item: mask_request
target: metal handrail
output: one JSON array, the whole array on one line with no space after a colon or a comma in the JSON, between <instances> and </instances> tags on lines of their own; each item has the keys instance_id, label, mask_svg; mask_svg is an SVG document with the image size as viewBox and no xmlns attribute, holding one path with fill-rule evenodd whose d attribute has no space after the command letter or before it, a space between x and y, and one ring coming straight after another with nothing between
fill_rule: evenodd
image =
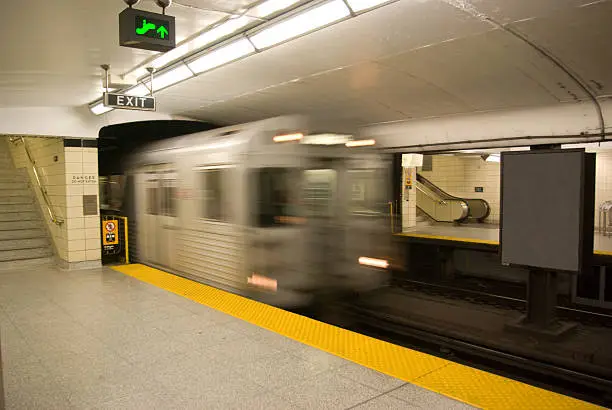
<instances>
[{"instance_id":1,"label":"metal handrail","mask_svg":"<svg viewBox=\"0 0 612 410\"><path fill-rule=\"evenodd\" d=\"M10 142L15 143L19 141L23 143L26 154L31 166L37 185L40 190L45 203L45 206L49 215L51 221L57 225L62 225L65 221L62 219L57 217L53 211L50 199L49 199L46 188L43 185L39 176L35 161L33 159L27 144L26 140L22 137L13 137L9 139Z\"/></svg>"},{"instance_id":2,"label":"metal handrail","mask_svg":"<svg viewBox=\"0 0 612 410\"><path fill-rule=\"evenodd\" d=\"M447 202L442 199L438 198L437 198L427 191L420 186L418 182L415 184L416 188L431 199L441 204L446 205L447 205Z\"/></svg>"}]
</instances>

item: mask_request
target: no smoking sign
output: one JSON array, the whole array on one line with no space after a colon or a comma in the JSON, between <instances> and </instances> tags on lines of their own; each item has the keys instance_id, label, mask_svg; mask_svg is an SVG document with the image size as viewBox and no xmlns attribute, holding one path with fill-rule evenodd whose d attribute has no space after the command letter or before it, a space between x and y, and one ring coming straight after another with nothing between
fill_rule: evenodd
<instances>
[{"instance_id":1,"label":"no smoking sign","mask_svg":"<svg viewBox=\"0 0 612 410\"><path fill-rule=\"evenodd\" d=\"M103 245L118 245L118 220L109 220L104 222L103 231Z\"/></svg>"}]
</instances>

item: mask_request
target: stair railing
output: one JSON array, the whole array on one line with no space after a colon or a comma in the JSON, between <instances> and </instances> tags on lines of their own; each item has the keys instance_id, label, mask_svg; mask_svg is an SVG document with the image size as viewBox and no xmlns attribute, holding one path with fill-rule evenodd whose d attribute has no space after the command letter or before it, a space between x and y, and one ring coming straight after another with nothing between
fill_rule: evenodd
<instances>
[{"instance_id":1,"label":"stair railing","mask_svg":"<svg viewBox=\"0 0 612 410\"><path fill-rule=\"evenodd\" d=\"M12 137L8 139L12 143L16 144L20 142L23 144L25 152L32 170L37 186L41 193L43 198L45 207L50 218L51 222L59 226L63 224L64 220L56 216L54 212L52 207L51 202L46 189L42 183L39 174L35 161L32 157L31 153L28 147L27 142L24 137Z\"/></svg>"}]
</instances>

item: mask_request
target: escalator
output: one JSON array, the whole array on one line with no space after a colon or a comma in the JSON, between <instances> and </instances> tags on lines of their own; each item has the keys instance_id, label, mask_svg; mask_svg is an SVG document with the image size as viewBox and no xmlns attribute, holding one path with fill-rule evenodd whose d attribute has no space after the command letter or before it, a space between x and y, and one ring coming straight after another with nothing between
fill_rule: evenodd
<instances>
[{"instance_id":1,"label":"escalator","mask_svg":"<svg viewBox=\"0 0 612 410\"><path fill-rule=\"evenodd\" d=\"M484 199L474 199L462 198L451 195L441 189L423 176L417 173L417 179L416 183L417 193L417 207L435 221L440 222L454 222L459 223L471 221L483 222L488 216L490 212L489 204Z\"/></svg>"}]
</instances>

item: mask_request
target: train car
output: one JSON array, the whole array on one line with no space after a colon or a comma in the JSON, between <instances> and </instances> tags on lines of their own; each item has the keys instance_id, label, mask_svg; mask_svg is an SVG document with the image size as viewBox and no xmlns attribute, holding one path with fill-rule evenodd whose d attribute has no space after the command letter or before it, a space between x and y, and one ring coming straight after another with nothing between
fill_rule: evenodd
<instances>
[{"instance_id":1,"label":"train car","mask_svg":"<svg viewBox=\"0 0 612 410\"><path fill-rule=\"evenodd\" d=\"M345 144L325 145L305 143L309 136L307 120L300 117L282 117L173 138L151 144L133 156L129 162L126 196L128 215L132 221L131 237L135 239L134 257L140 262L273 305L286 308L307 307L319 294L366 291L383 285L388 278L393 255L390 231L389 201L391 194L390 160L367 148L347 148Z\"/></svg>"}]
</instances>

